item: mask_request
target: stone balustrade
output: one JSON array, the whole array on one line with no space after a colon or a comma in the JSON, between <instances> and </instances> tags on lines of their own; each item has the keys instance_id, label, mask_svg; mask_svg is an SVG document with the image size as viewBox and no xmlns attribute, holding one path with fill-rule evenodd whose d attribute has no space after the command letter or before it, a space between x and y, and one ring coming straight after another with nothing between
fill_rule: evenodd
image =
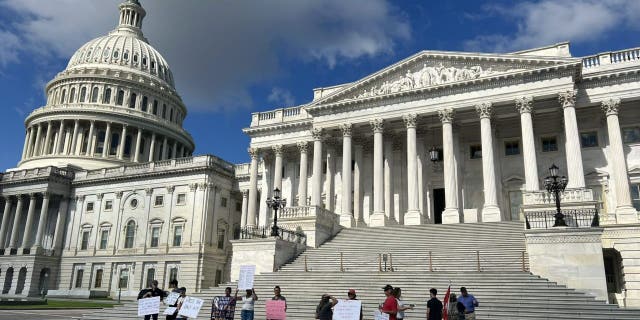
<instances>
[{"instance_id":1,"label":"stone balustrade","mask_svg":"<svg viewBox=\"0 0 640 320\"><path fill-rule=\"evenodd\" d=\"M640 48L633 48L629 49L623 50L618 51L602 53L597 55L589 56L582 58L584 68L587 69L599 67L603 65L614 64L640 60Z\"/></svg>"},{"instance_id":2,"label":"stone balustrade","mask_svg":"<svg viewBox=\"0 0 640 320\"><path fill-rule=\"evenodd\" d=\"M29 179L37 177L60 176L70 179L74 179L74 172L66 169L49 166L48 167L28 169L12 171L7 172L0 175L2 182L16 181L18 180Z\"/></svg>"},{"instance_id":3,"label":"stone balustrade","mask_svg":"<svg viewBox=\"0 0 640 320\"><path fill-rule=\"evenodd\" d=\"M293 207L284 207L279 214L279 225L290 230L302 230L307 236L307 245L317 247L335 235L340 230L339 215L317 206L295 206Z\"/></svg>"},{"instance_id":4,"label":"stone balustrade","mask_svg":"<svg viewBox=\"0 0 640 320\"><path fill-rule=\"evenodd\" d=\"M282 108L274 110L263 112L257 112L252 114L251 127L273 124L281 123L296 120L300 120L310 118L303 107L297 106L299 107Z\"/></svg>"},{"instance_id":5,"label":"stone balustrade","mask_svg":"<svg viewBox=\"0 0 640 320\"><path fill-rule=\"evenodd\" d=\"M546 191L525 191L523 194L523 205L528 206L555 206L555 200L553 194ZM560 194L562 203L566 204L582 202L594 202L593 190L586 188L577 188L575 189L567 189L562 193Z\"/></svg>"}]
</instances>

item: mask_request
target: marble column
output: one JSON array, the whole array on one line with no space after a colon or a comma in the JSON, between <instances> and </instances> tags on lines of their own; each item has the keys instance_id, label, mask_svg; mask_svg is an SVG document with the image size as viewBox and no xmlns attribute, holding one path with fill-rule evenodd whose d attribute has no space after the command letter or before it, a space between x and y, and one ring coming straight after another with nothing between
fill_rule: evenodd
<instances>
[{"instance_id":1,"label":"marble column","mask_svg":"<svg viewBox=\"0 0 640 320\"><path fill-rule=\"evenodd\" d=\"M64 147L65 126L65 121L61 119L60 124L60 126L58 132L57 140L55 149L55 154L62 154Z\"/></svg>"},{"instance_id":2,"label":"marble column","mask_svg":"<svg viewBox=\"0 0 640 320\"><path fill-rule=\"evenodd\" d=\"M161 160L166 160L168 157L168 139L165 135L163 141L163 146L162 151Z\"/></svg>"},{"instance_id":3,"label":"marble column","mask_svg":"<svg viewBox=\"0 0 640 320\"><path fill-rule=\"evenodd\" d=\"M361 169L363 165L363 143L362 139L354 140L354 160L355 164L353 172L353 213L356 226L364 225L364 220L361 202L362 200Z\"/></svg>"},{"instance_id":4,"label":"marble column","mask_svg":"<svg viewBox=\"0 0 640 320\"><path fill-rule=\"evenodd\" d=\"M383 150L383 133L384 123L383 119L378 118L370 121L371 128L374 134L373 165L373 212L369 219L370 226L384 226L388 223L384 210L384 172L383 165L384 167Z\"/></svg>"},{"instance_id":5,"label":"marble column","mask_svg":"<svg viewBox=\"0 0 640 320\"><path fill-rule=\"evenodd\" d=\"M18 242L19 238L19 229L21 222L23 205L24 205L24 196L19 196L14 220L10 238L10 242L8 247L11 249L17 249ZM33 210L31 205L35 198L32 193L30 196L29 210Z\"/></svg>"},{"instance_id":6,"label":"marble column","mask_svg":"<svg viewBox=\"0 0 640 320\"><path fill-rule=\"evenodd\" d=\"M10 220L11 212L13 201L12 197L8 196L6 198L5 196L5 201L3 214L2 221L0 227L0 249L4 249L5 247L5 242L7 234L6 233L8 229Z\"/></svg>"},{"instance_id":7,"label":"marble column","mask_svg":"<svg viewBox=\"0 0 640 320\"><path fill-rule=\"evenodd\" d=\"M314 150L313 165L312 188L312 195L311 204L312 206L323 207L322 198L322 180L323 170L322 166L323 162L322 141L322 128L315 128L312 130L312 134L314 141Z\"/></svg>"},{"instance_id":8,"label":"marble column","mask_svg":"<svg viewBox=\"0 0 640 320\"><path fill-rule=\"evenodd\" d=\"M51 147L50 142L51 137L52 133L53 130L51 121L47 121L47 132L46 132L44 144L42 150L42 154L44 155L48 155L50 152Z\"/></svg>"},{"instance_id":9,"label":"marble column","mask_svg":"<svg viewBox=\"0 0 640 320\"><path fill-rule=\"evenodd\" d=\"M325 187L325 197L326 199L325 208L331 212L335 212L335 192L334 188L335 160L335 151L333 147L334 143L327 143L328 147L326 149L326 164Z\"/></svg>"},{"instance_id":10,"label":"marble column","mask_svg":"<svg viewBox=\"0 0 640 320\"><path fill-rule=\"evenodd\" d=\"M282 191L282 183L283 151L283 146L279 144L277 145L271 146L275 156L274 167L274 183L273 187L278 189L278 190Z\"/></svg>"},{"instance_id":11,"label":"marble column","mask_svg":"<svg viewBox=\"0 0 640 320\"><path fill-rule=\"evenodd\" d=\"M79 120L75 120L74 123L73 133L72 136L71 144L69 152L71 155L75 154L79 128Z\"/></svg>"},{"instance_id":12,"label":"marble column","mask_svg":"<svg viewBox=\"0 0 640 320\"><path fill-rule=\"evenodd\" d=\"M246 226L249 227L256 227L257 202L258 188L257 189L258 181L258 158L259 156L258 149L254 148L249 148L248 151L251 158L250 171L250 176L248 201L248 208Z\"/></svg>"},{"instance_id":13,"label":"marble column","mask_svg":"<svg viewBox=\"0 0 640 320\"><path fill-rule=\"evenodd\" d=\"M34 128L36 126L32 126L31 128L30 141L28 147L27 157L33 157L34 155L34 151L35 139L35 137L36 139L34 130L38 130Z\"/></svg>"},{"instance_id":14,"label":"marble column","mask_svg":"<svg viewBox=\"0 0 640 320\"><path fill-rule=\"evenodd\" d=\"M25 142L24 140L23 150L21 158L22 161L28 157L29 145L30 138L31 134L31 129L29 126L26 131Z\"/></svg>"},{"instance_id":15,"label":"marble column","mask_svg":"<svg viewBox=\"0 0 640 320\"><path fill-rule=\"evenodd\" d=\"M453 129L454 109L444 109L437 112L442 123L443 149L443 163L445 194L445 209L442 214L442 224L456 223L460 223L460 217L458 205L458 189L455 169L456 161L454 152Z\"/></svg>"},{"instance_id":16,"label":"marble column","mask_svg":"<svg viewBox=\"0 0 640 320\"><path fill-rule=\"evenodd\" d=\"M307 199L308 169L308 144L305 140L297 143L298 148L300 153L299 181L298 190L298 206L307 206Z\"/></svg>"},{"instance_id":17,"label":"marble column","mask_svg":"<svg viewBox=\"0 0 640 320\"><path fill-rule=\"evenodd\" d=\"M111 122L107 122L107 124L104 141L103 146L103 150L102 157L105 158L109 156L111 144Z\"/></svg>"},{"instance_id":18,"label":"marble column","mask_svg":"<svg viewBox=\"0 0 640 320\"><path fill-rule=\"evenodd\" d=\"M576 92L573 90L559 93L559 101L563 108L564 118L564 125L566 142L565 143L565 149L568 177L568 182L567 189L581 188L585 188L585 183L582 158L581 154L580 137L578 129L575 107Z\"/></svg>"},{"instance_id":19,"label":"marble column","mask_svg":"<svg viewBox=\"0 0 640 320\"><path fill-rule=\"evenodd\" d=\"M493 110L492 104L487 102L476 105L475 108L480 118L481 134L482 162L483 169L484 205L482 209L482 222L494 222L501 221L501 215L497 200L497 194L496 173L493 143L493 135L491 121L491 117Z\"/></svg>"},{"instance_id":20,"label":"marble column","mask_svg":"<svg viewBox=\"0 0 640 320\"><path fill-rule=\"evenodd\" d=\"M61 200L58 211L55 228L53 242L54 246L54 250L57 251L61 249L63 244L64 232L64 227L66 223L69 198L65 196Z\"/></svg>"},{"instance_id":21,"label":"marble column","mask_svg":"<svg viewBox=\"0 0 640 320\"><path fill-rule=\"evenodd\" d=\"M394 186L392 176L394 175L393 170L395 166L394 159L394 152L393 148L389 146L393 146L393 141L397 139L392 135L383 136L383 145L387 146L383 148L383 202L385 215L387 219L388 224L397 224L395 213L393 198Z\"/></svg>"},{"instance_id":22,"label":"marble column","mask_svg":"<svg viewBox=\"0 0 640 320\"><path fill-rule=\"evenodd\" d=\"M171 158L173 159L177 158L176 157L178 146L178 142L176 141L175 140L173 144Z\"/></svg>"},{"instance_id":23,"label":"marble column","mask_svg":"<svg viewBox=\"0 0 640 320\"><path fill-rule=\"evenodd\" d=\"M35 193L30 194L30 198L26 222L21 247L25 248L29 248L29 241L32 236L33 222L36 207L37 197Z\"/></svg>"},{"instance_id":24,"label":"marble column","mask_svg":"<svg viewBox=\"0 0 640 320\"><path fill-rule=\"evenodd\" d=\"M117 156L119 160L123 160L124 158L124 150L126 138L127 130L127 126L126 124L122 126L122 129L119 143L117 152Z\"/></svg>"},{"instance_id":25,"label":"marble column","mask_svg":"<svg viewBox=\"0 0 640 320\"><path fill-rule=\"evenodd\" d=\"M156 134L155 131L152 135L150 143L148 158L148 162L150 162L154 161L155 157L155 150L156 138Z\"/></svg>"},{"instance_id":26,"label":"marble column","mask_svg":"<svg viewBox=\"0 0 640 320\"><path fill-rule=\"evenodd\" d=\"M340 219L340 224L344 227L350 228L355 226L355 221L352 209L352 130L352 123L345 123L340 126L343 136L342 167L342 199Z\"/></svg>"},{"instance_id":27,"label":"marble column","mask_svg":"<svg viewBox=\"0 0 640 320\"><path fill-rule=\"evenodd\" d=\"M42 204L41 209L36 236L33 246L37 250L43 246L42 240L43 240L44 229L45 227L48 214L50 195L47 191L43 195L43 200Z\"/></svg>"},{"instance_id":28,"label":"marble column","mask_svg":"<svg viewBox=\"0 0 640 320\"><path fill-rule=\"evenodd\" d=\"M609 164L611 169L613 181L613 187L615 191L616 206L615 213L617 223L621 224L638 223L638 213L632 205L627 165L625 155L618 114L621 102L619 98L605 100L602 102L601 106L606 116L610 149L609 158Z\"/></svg>"},{"instance_id":29,"label":"marble column","mask_svg":"<svg viewBox=\"0 0 640 320\"><path fill-rule=\"evenodd\" d=\"M40 150L41 144L41 137L42 125L43 124L39 123L37 125L37 131L35 141L34 153L33 154L34 156L38 156L41 155L41 148Z\"/></svg>"},{"instance_id":30,"label":"marble column","mask_svg":"<svg viewBox=\"0 0 640 320\"><path fill-rule=\"evenodd\" d=\"M249 191L245 189L246 190L242 190L242 200L241 223L241 227L245 227L247 223L248 203L248 197Z\"/></svg>"},{"instance_id":31,"label":"marble column","mask_svg":"<svg viewBox=\"0 0 640 320\"><path fill-rule=\"evenodd\" d=\"M94 138L95 124L95 120L91 120L90 122L90 126L89 133L87 139L87 145L86 156L90 156L93 157L94 153Z\"/></svg>"},{"instance_id":32,"label":"marble column","mask_svg":"<svg viewBox=\"0 0 640 320\"><path fill-rule=\"evenodd\" d=\"M516 108L520 112L523 154L525 177L525 191L539 191L539 180L535 144L535 137L533 129L532 117L533 103L533 97L523 97L515 100Z\"/></svg>"},{"instance_id":33,"label":"marble column","mask_svg":"<svg viewBox=\"0 0 640 320\"><path fill-rule=\"evenodd\" d=\"M139 162L140 148L142 140L142 129L140 128L139 127L137 131L136 144L135 151L133 159L133 161L137 163Z\"/></svg>"},{"instance_id":34,"label":"marble column","mask_svg":"<svg viewBox=\"0 0 640 320\"><path fill-rule=\"evenodd\" d=\"M418 182L417 146L416 125L417 118L416 114L405 114L403 119L407 129L407 181L408 185L407 200L407 211L404 218L404 225L417 225L422 224L422 216L419 209Z\"/></svg>"}]
</instances>

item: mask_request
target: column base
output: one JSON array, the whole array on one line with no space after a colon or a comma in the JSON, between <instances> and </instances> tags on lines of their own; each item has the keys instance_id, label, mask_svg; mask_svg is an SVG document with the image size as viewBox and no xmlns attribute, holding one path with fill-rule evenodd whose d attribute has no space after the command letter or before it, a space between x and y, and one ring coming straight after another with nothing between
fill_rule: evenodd
<instances>
[{"instance_id":1,"label":"column base","mask_svg":"<svg viewBox=\"0 0 640 320\"><path fill-rule=\"evenodd\" d=\"M413 210L405 213L404 218L404 225L420 225L424 223L424 219L419 210Z\"/></svg>"},{"instance_id":2,"label":"column base","mask_svg":"<svg viewBox=\"0 0 640 320\"><path fill-rule=\"evenodd\" d=\"M500 208L497 206L492 206L494 205L490 206L487 206L483 207L482 212L482 222L498 222L502 220L501 217Z\"/></svg>"},{"instance_id":3,"label":"column base","mask_svg":"<svg viewBox=\"0 0 640 320\"><path fill-rule=\"evenodd\" d=\"M625 224L638 223L638 213L635 209L634 207L629 206L625 206L623 207L617 207L615 211L616 221L619 224Z\"/></svg>"},{"instance_id":4,"label":"column base","mask_svg":"<svg viewBox=\"0 0 640 320\"><path fill-rule=\"evenodd\" d=\"M340 217L340 225L343 227L348 228L352 228L356 226L356 222L353 216L352 215L347 213L348 214L341 214Z\"/></svg>"},{"instance_id":5,"label":"column base","mask_svg":"<svg viewBox=\"0 0 640 320\"><path fill-rule=\"evenodd\" d=\"M370 217L369 226L371 227L375 227L386 226L389 222L387 217L384 212L374 212Z\"/></svg>"},{"instance_id":6,"label":"column base","mask_svg":"<svg viewBox=\"0 0 640 320\"><path fill-rule=\"evenodd\" d=\"M447 224L460 223L460 216L459 209L457 208L446 208L442 213L442 224Z\"/></svg>"}]
</instances>

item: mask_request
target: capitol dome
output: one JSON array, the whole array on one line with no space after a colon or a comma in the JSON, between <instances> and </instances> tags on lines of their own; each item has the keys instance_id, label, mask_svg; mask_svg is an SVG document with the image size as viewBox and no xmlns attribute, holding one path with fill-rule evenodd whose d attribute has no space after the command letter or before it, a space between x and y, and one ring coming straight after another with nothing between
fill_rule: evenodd
<instances>
[{"instance_id":1,"label":"capitol dome","mask_svg":"<svg viewBox=\"0 0 640 320\"><path fill-rule=\"evenodd\" d=\"M157 50L152 47L142 33L142 22L146 12L138 0L127 0L119 5L120 12L118 27L107 35L91 40L79 48L70 59L66 68L46 85L47 105L33 111L25 121L27 131L20 169L52 165L61 166L72 166L89 169L119 166L126 164L170 159L190 156L195 148L192 137L181 126L188 112L175 88L173 76L168 63Z\"/></svg>"}]
</instances>

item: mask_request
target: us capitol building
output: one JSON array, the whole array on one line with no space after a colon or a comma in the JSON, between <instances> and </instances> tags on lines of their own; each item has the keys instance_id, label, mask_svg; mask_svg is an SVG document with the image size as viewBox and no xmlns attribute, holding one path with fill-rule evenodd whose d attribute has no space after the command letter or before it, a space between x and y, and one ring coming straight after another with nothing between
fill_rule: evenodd
<instances>
[{"instance_id":1,"label":"us capitol building","mask_svg":"<svg viewBox=\"0 0 640 320\"><path fill-rule=\"evenodd\" d=\"M610 293L624 295L629 306L640 306L640 221L640 48L576 58L571 56L568 43L505 54L423 51L357 81L314 90L314 100L303 105L252 114L250 126L243 131L250 136L249 163L235 165L211 155L193 156L194 140L182 126L188 110L177 92L168 62L149 44L141 29L146 12L137 0L121 3L118 27L107 35L91 40L76 51L65 69L46 85L47 103L25 119L26 133L22 157L17 167L3 172L0 184L2 219L0 223L0 296L37 295L46 290L55 295L82 296L134 295L153 278L166 287L171 278L196 291L230 280L231 243L241 227L270 227L273 217L265 202L277 187L290 202L279 217L285 227L306 231L309 246L318 246L340 228L449 223L467 223L521 220L528 210L554 208L553 199L542 184L549 166L556 163L569 181L562 198L563 208L597 208L603 228L602 242L606 274L615 280ZM300 222L311 216L312 224Z\"/></svg>"}]
</instances>

